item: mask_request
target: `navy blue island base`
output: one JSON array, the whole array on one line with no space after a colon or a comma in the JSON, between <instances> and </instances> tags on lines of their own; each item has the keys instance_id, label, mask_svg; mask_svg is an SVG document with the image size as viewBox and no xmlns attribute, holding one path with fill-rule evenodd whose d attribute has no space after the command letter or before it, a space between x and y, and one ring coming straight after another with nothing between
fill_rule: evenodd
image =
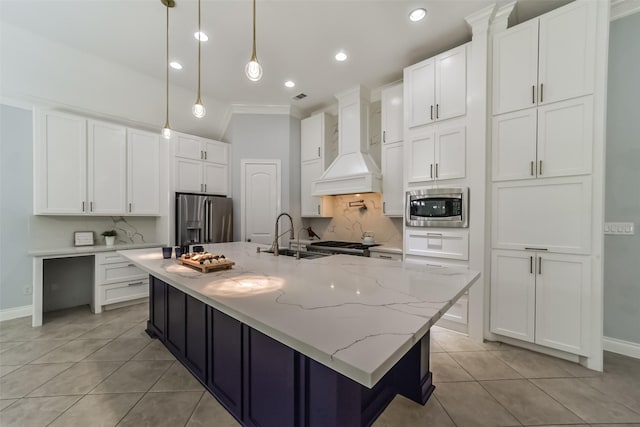
<instances>
[{"instance_id":1,"label":"navy blue island base","mask_svg":"<svg viewBox=\"0 0 640 427\"><path fill-rule=\"evenodd\" d=\"M399 394L424 405L434 390L429 364L429 331L420 339L373 388L368 388L325 366L162 281L150 275L150 310L147 332L151 337L159 339L169 350L243 426L262 427L347 427L370 426L396 395Z\"/></svg>"}]
</instances>

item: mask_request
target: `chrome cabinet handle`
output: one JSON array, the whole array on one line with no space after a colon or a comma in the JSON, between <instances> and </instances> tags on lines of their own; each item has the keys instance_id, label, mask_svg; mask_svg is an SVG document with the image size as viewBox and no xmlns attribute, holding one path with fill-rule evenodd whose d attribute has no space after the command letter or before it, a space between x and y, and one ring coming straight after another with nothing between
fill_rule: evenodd
<instances>
[{"instance_id":1,"label":"chrome cabinet handle","mask_svg":"<svg viewBox=\"0 0 640 427\"><path fill-rule=\"evenodd\" d=\"M317 156L320 157L321 154L320 153L321 148L319 147L318 146L317 151L318 152Z\"/></svg>"},{"instance_id":2,"label":"chrome cabinet handle","mask_svg":"<svg viewBox=\"0 0 640 427\"><path fill-rule=\"evenodd\" d=\"M129 203L129 212L132 212L132 203Z\"/></svg>"},{"instance_id":3,"label":"chrome cabinet handle","mask_svg":"<svg viewBox=\"0 0 640 427\"><path fill-rule=\"evenodd\" d=\"M90 205L90 212L93 212L93 203L91 200Z\"/></svg>"},{"instance_id":4,"label":"chrome cabinet handle","mask_svg":"<svg viewBox=\"0 0 640 427\"><path fill-rule=\"evenodd\" d=\"M433 178L433 164L430 164L430 178Z\"/></svg>"},{"instance_id":5,"label":"chrome cabinet handle","mask_svg":"<svg viewBox=\"0 0 640 427\"><path fill-rule=\"evenodd\" d=\"M530 256L530 274L533 274L533 256Z\"/></svg>"},{"instance_id":6,"label":"chrome cabinet handle","mask_svg":"<svg viewBox=\"0 0 640 427\"><path fill-rule=\"evenodd\" d=\"M431 105L430 108L430 119L433 120L433 105Z\"/></svg>"},{"instance_id":7,"label":"chrome cabinet handle","mask_svg":"<svg viewBox=\"0 0 640 427\"><path fill-rule=\"evenodd\" d=\"M204 151L204 159L207 160L207 151Z\"/></svg>"},{"instance_id":8,"label":"chrome cabinet handle","mask_svg":"<svg viewBox=\"0 0 640 427\"><path fill-rule=\"evenodd\" d=\"M205 182L204 187L204 192L208 191L207 190L207 185Z\"/></svg>"},{"instance_id":9,"label":"chrome cabinet handle","mask_svg":"<svg viewBox=\"0 0 640 427\"><path fill-rule=\"evenodd\" d=\"M132 263L130 263L126 266L129 267L134 267L134 264Z\"/></svg>"},{"instance_id":10,"label":"chrome cabinet handle","mask_svg":"<svg viewBox=\"0 0 640 427\"><path fill-rule=\"evenodd\" d=\"M317 212L319 216L320 214L320 205L317 205Z\"/></svg>"},{"instance_id":11,"label":"chrome cabinet handle","mask_svg":"<svg viewBox=\"0 0 640 427\"><path fill-rule=\"evenodd\" d=\"M534 161L531 161L530 164L530 175L533 176L534 176Z\"/></svg>"},{"instance_id":12,"label":"chrome cabinet handle","mask_svg":"<svg viewBox=\"0 0 640 427\"><path fill-rule=\"evenodd\" d=\"M541 159L539 162L539 175L543 175L543 162Z\"/></svg>"},{"instance_id":13,"label":"chrome cabinet handle","mask_svg":"<svg viewBox=\"0 0 640 427\"><path fill-rule=\"evenodd\" d=\"M386 259L394 259L390 256L384 255L378 255L379 258Z\"/></svg>"},{"instance_id":14,"label":"chrome cabinet handle","mask_svg":"<svg viewBox=\"0 0 640 427\"><path fill-rule=\"evenodd\" d=\"M543 85L541 82L540 87L540 101L542 104L543 100Z\"/></svg>"},{"instance_id":15,"label":"chrome cabinet handle","mask_svg":"<svg viewBox=\"0 0 640 427\"><path fill-rule=\"evenodd\" d=\"M548 249L546 248L527 247L523 248L526 250L543 251L548 251Z\"/></svg>"},{"instance_id":16,"label":"chrome cabinet handle","mask_svg":"<svg viewBox=\"0 0 640 427\"><path fill-rule=\"evenodd\" d=\"M541 275L542 273L542 258L540 257L538 257L538 274Z\"/></svg>"},{"instance_id":17,"label":"chrome cabinet handle","mask_svg":"<svg viewBox=\"0 0 640 427\"><path fill-rule=\"evenodd\" d=\"M85 203L83 200L82 205L82 212L85 212Z\"/></svg>"},{"instance_id":18,"label":"chrome cabinet handle","mask_svg":"<svg viewBox=\"0 0 640 427\"><path fill-rule=\"evenodd\" d=\"M200 154L200 159L203 159L203 152L201 149Z\"/></svg>"},{"instance_id":19,"label":"chrome cabinet handle","mask_svg":"<svg viewBox=\"0 0 640 427\"><path fill-rule=\"evenodd\" d=\"M386 202L383 202L383 213L386 213Z\"/></svg>"},{"instance_id":20,"label":"chrome cabinet handle","mask_svg":"<svg viewBox=\"0 0 640 427\"><path fill-rule=\"evenodd\" d=\"M535 85L532 85L532 104L535 104Z\"/></svg>"},{"instance_id":21,"label":"chrome cabinet handle","mask_svg":"<svg viewBox=\"0 0 640 427\"><path fill-rule=\"evenodd\" d=\"M438 178L438 163L436 163L435 166L435 177Z\"/></svg>"},{"instance_id":22,"label":"chrome cabinet handle","mask_svg":"<svg viewBox=\"0 0 640 427\"><path fill-rule=\"evenodd\" d=\"M442 233L437 233L429 232L425 234L428 236L433 236L442 237Z\"/></svg>"},{"instance_id":23,"label":"chrome cabinet handle","mask_svg":"<svg viewBox=\"0 0 640 427\"><path fill-rule=\"evenodd\" d=\"M386 131L383 131L383 143L386 142Z\"/></svg>"},{"instance_id":24,"label":"chrome cabinet handle","mask_svg":"<svg viewBox=\"0 0 640 427\"><path fill-rule=\"evenodd\" d=\"M439 119L439 104L436 104L436 119Z\"/></svg>"},{"instance_id":25,"label":"chrome cabinet handle","mask_svg":"<svg viewBox=\"0 0 640 427\"><path fill-rule=\"evenodd\" d=\"M145 282L142 281L137 282L129 283L128 286L134 286L141 285Z\"/></svg>"}]
</instances>

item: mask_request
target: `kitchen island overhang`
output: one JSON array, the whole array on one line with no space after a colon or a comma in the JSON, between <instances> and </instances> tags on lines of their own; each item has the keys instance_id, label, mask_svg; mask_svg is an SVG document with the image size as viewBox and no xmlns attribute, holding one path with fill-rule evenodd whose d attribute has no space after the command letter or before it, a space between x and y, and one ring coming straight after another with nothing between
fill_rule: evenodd
<instances>
[{"instance_id":1,"label":"kitchen island overhang","mask_svg":"<svg viewBox=\"0 0 640 427\"><path fill-rule=\"evenodd\" d=\"M378 413L362 416L357 424L368 425L397 392L424 404L432 390L428 368L428 330L479 277L479 273L464 269L438 268L341 255L311 260L298 260L256 252L256 245L247 243L227 243L206 246L208 251L224 255L237 263L233 270L204 274L180 265L173 259L163 260L159 249L126 251L120 253L152 276L149 330L159 336L174 354L182 350L171 343L170 331L192 331L199 319L208 326L202 330L207 341L213 341L214 319L218 319L218 325L237 323L235 327L242 338L232 338L221 332L220 342L228 339L248 348L268 339L294 351L292 380L297 386L312 369L332 371L352 384L369 390L361 391L363 402L379 401L371 411ZM195 337L189 340L182 338L183 353L188 354L186 340L195 346L191 353L202 351L212 357L214 352L211 343L198 350ZM164 311L160 318L163 330L154 330L154 311L161 307ZM398 380L400 371L416 371L408 381ZM187 356L187 365L198 377L198 371L206 371L207 361L200 367L190 366ZM237 357L249 365L262 361L245 359L251 355L237 353ZM229 404L219 397L214 387L208 387L229 410ZM412 383L411 390L401 391L403 382ZM315 384L328 384L316 374ZM237 413L233 414L247 425L253 425ZM206 377L200 378L206 386L207 373L199 372ZM167 309L171 307L178 307L174 313ZM198 315L189 314L188 306ZM252 390L259 388L246 384ZM307 394L318 395L311 390Z\"/></svg>"}]
</instances>

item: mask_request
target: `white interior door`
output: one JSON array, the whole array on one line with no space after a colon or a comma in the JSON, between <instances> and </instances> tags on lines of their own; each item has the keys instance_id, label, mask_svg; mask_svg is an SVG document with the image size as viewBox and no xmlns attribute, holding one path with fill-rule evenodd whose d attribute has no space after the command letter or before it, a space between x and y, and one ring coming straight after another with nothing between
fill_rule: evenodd
<instances>
[{"instance_id":1,"label":"white interior door","mask_svg":"<svg viewBox=\"0 0 640 427\"><path fill-rule=\"evenodd\" d=\"M279 159L252 160L241 159L241 240L265 244L272 244L274 237L275 220L281 209L281 164Z\"/></svg>"}]
</instances>

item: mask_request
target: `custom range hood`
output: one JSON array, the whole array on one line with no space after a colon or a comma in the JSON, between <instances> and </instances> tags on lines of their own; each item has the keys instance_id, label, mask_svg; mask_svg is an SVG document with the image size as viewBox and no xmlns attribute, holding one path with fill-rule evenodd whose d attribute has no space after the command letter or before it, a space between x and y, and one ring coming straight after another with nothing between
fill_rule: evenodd
<instances>
[{"instance_id":1,"label":"custom range hood","mask_svg":"<svg viewBox=\"0 0 640 427\"><path fill-rule=\"evenodd\" d=\"M381 192L381 173L375 162L369 154L369 120L370 98L368 90L361 86L337 95L338 103L338 156L317 181L313 181L313 196L333 195L374 192Z\"/></svg>"}]
</instances>

